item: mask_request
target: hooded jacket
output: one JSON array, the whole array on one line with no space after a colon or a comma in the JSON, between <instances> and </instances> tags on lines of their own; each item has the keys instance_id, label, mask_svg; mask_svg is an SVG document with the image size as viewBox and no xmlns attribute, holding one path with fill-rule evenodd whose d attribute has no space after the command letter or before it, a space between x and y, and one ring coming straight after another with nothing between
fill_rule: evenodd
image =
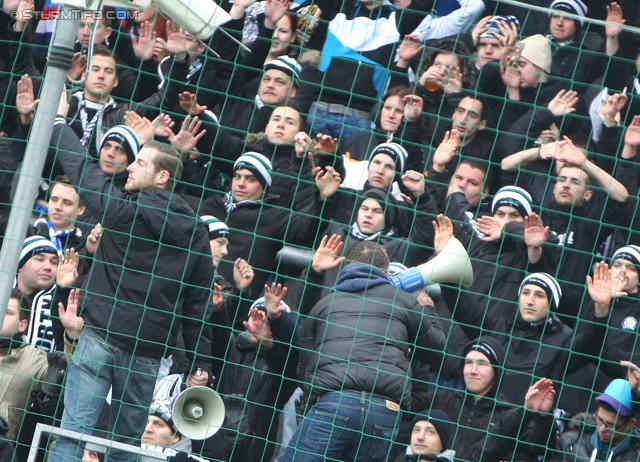
<instances>
[{"instance_id":1,"label":"hooded jacket","mask_svg":"<svg viewBox=\"0 0 640 462\"><path fill-rule=\"evenodd\" d=\"M518 314L512 318L488 316L474 304L473 299L467 293L442 285L442 295L448 306L454 312L454 318L470 338L476 338L479 327L499 341L507 351L505 362L505 372L501 391L510 403L522 404L527 390L536 378L545 377L554 381L556 386L561 386L561 381L565 375L574 371L588 362L587 355L598 356L606 331L605 318L598 318L591 312L586 320L578 325L576 332L561 322L554 313L550 313L546 319L533 323L525 322L520 315L517 302L513 305ZM556 390L559 397L561 390Z\"/></svg>"},{"instance_id":2,"label":"hooded jacket","mask_svg":"<svg viewBox=\"0 0 640 462\"><path fill-rule=\"evenodd\" d=\"M213 274L212 259L207 230L184 200L170 191L158 188L147 188L135 193L115 188L95 163L87 159L86 150L66 124L59 123L55 126L52 140L58 144L58 156L73 185L78 186L82 200L93 215L100 216L104 231L94 257L94 261L81 304L85 323L95 328L97 334L107 338L110 343L147 356L162 358L176 331L175 316L180 312L184 339L188 358L192 361L194 369L211 370L210 362L203 357L211 352L211 331L204 323L210 316L210 292ZM194 361L194 352L201 356Z\"/></svg>"},{"instance_id":3,"label":"hooded jacket","mask_svg":"<svg viewBox=\"0 0 640 462\"><path fill-rule=\"evenodd\" d=\"M439 353L444 347L445 335L438 320L432 316L434 309L424 313L412 295L395 288L382 270L365 264L353 263L343 268L334 291L323 298L317 303L303 323L300 347L300 361L298 369L298 377L306 394L311 397L311 403L325 393L347 390L367 392L393 401L410 410L411 402L411 385L408 379L411 355L424 362L434 364L439 360Z\"/></svg>"},{"instance_id":4,"label":"hooded jacket","mask_svg":"<svg viewBox=\"0 0 640 462\"><path fill-rule=\"evenodd\" d=\"M561 452L558 458L561 462L585 462L590 461L594 450L591 439L594 434L593 427L587 428L583 428L589 424L595 426L595 422L589 417L576 430L568 431L561 435L558 441L558 445ZM637 462L640 457L640 432L635 427L631 433L631 439L630 443L625 449L617 451L612 457L611 462ZM605 454L600 454L597 460L609 460L610 451L605 450Z\"/></svg>"}]
</instances>

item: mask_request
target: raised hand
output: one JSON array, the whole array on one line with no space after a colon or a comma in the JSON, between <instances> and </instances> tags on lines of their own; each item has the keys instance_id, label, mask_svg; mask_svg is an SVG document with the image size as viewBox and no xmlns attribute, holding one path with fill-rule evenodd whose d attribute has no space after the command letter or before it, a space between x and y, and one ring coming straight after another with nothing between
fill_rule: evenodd
<instances>
[{"instance_id":1,"label":"raised hand","mask_svg":"<svg viewBox=\"0 0 640 462\"><path fill-rule=\"evenodd\" d=\"M66 308L61 301L58 306L60 318L61 322L65 328L67 336L72 339L77 339L82 332L84 326L84 322L83 318L78 316L79 301L80 295L80 289L72 289L69 295Z\"/></svg>"},{"instance_id":2,"label":"raised hand","mask_svg":"<svg viewBox=\"0 0 640 462\"><path fill-rule=\"evenodd\" d=\"M525 226L524 231L524 237L525 243L528 247L539 248L546 242L548 236L549 228L548 226L545 227L540 217L533 211L529 216L524 217L524 222Z\"/></svg>"},{"instance_id":3,"label":"raised hand","mask_svg":"<svg viewBox=\"0 0 640 462\"><path fill-rule=\"evenodd\" d=\"M72 82L80 79L85 72L87 68L88 61L87 56L77 51L72 57L71 66L67 74L68 79Z\"/></svg>"},{"instance_id":4,"label":"raised hand","mask_svg":"<svg viewBox=\"0 0 640 462\"><path fill-rule=\"evenodd\" d=\"M156 33L153 29L153 24L148 21L146 21L139 25L139 37L132 33L130 34L133 51L137 58L141 60L147 60L153 58L156 44Z\"/></svg>"},{"instance_id":5,"label":"raised hand","mask_svg":"<svg viewBox=\"0 0 640 462\"><path fill-rule=\"evenodd\" d=\"M242 322L246 330L251 336L252 340L257 342L264 339L268 340L272 339L272 335L271 330L267 321L266 314L265 312L257 308L250 308L250 312L248 320Z\"/></svg>"},{"instance_id":6,"label":"raised hand","mask_svg":"<svg viewBox=\"0 0 640 462\"><path fill-rule=\"evenodd\" d=\"M74 285L78 277L78 273L77 269L79 264L79 256L73 247L65 251L64 258L59 264L57 273L56 282L59 286L64 288L71 287Z\"/></svg>"},{"instance_id":7,"label":"raised hand","mask_svg":"<svg viewBox=\"0 0 640 462\"><path fill-rule=\"evenodd\" d=\"M124 120L127 126L129 126L140 138L141 145L145 144L153 139L155 131L155 127L151 121L145 117L142 117L134 111L126 111L124 115Z\"/></svg>"},{"instance_id":8,"label":"raised hand","mask_svg":"<svg viewBox=\"0 0 640 462\"><path fill-rule=\"evenodd\" d=\"M243 290L249 287L254 277L253 267L245 260L241 258L237 258L234 263L233 270L234 281L237 288Z\"/></svg>"},{"instance_id":9,"label":"raised hand","mask_svg":"<svg viewBox=\"0 0 640 462\"><path fill-rule=\"evenodd\" d=\"M180 151L182 155L196 151L197 151L196 146L198 142L204 135L207 131L202 129L202 123L198 117L191 118L187 116L182 123L180 131L175 136L169 136L170 143Z\"/></svg>"},{"instance_id":10,"label":"raised hand","mask_svg":"<svg viewBox=\"0 0 640 462\"><path fill-rule=\"evenodd\" d=\"M611 271L606 262L599 262L595 265L593 278L587 274L586 278L589 294L594 302L597 316L602 317L607 315L612 298L620 296L627 295L626 292L619 292L617 287L621 284L626 284L626 279L622 278L616 285L612 281Z\"/></svg>"},{"instance_id":11,"label":"raised hand","mask_svg":"<svg viewBox=\"0 0 640 462\"><path fill-rule=\"evenodd\" d=\"M557 118L575 112L576 108L574 106L579 102L578 92L571 90L568 91L563 89L559 91L557 95L548 103L547 107Z\"/></svg>"},{"instance_id":12,"label":"raised hand","mask_svg":"<svg viewBox=\"0 0 640 462\"><path fill-rule=\"evenodd\" d=\"M167 52L171 54L177 55L187 51L187 37L185 31L176 23L171 21L167 21L166 28L167 35L167 39L166 43L164 47Z\"/></svg>"},{"instance_id":13,"label":"raised hand","mask_svg":"<svg viewBox=\"0 0 640 462\"><path fill-rule=\"evenodd\" d=\"M20 0L16 10L15 17L16 21L14 27L17 32L23 31L25 26L26 22L33 18L34 6L33 0ZM7 10L6 5L5 6L5 10Z\"/></svg>"},{"instance_id":14,"label":"raised hand","mask_svg":"<svg viewBox=\"0 0 640 462\"><path fill-rule=\"evenodd\" d=\"M88 255L94 255L97 249L98 244L101 236L103 232L103 229L100 223L96 224L87 237L86 244L86 250Z\"/></svg>"},{"instance_id":15,"label":"raised hand","mask_svg":"<svg viewBox=\"0 0 640 462\"><path fill-rule=\"evenodd\" d=\"M434 153L432 163L434 169L441 172L445 170L446 165L453 159L458 149L461 144L458 132L454 130L455 131L447 131L444 136L443 140Z\"/></svg>"},{"instance_id":16,"label":"raised hand","mask_svg":"<svg viewBox=\"0 0 640 462\"><path fill-rule=\"evenodd\" d=\"M640 146L640 115L633 116L633 118L626 131L624 139L625 144L628 144L632 146L636 147Z\"/></svg>"},{"instance_id":17,"label":"raised hand","mask_svg":"<svg viewBox=\"0 0 640 462\"><path fill-rule=\"evenodd\" d=\"M479 41L479 37L488 30L488 24L492 17L491 15L482 18L476 25L471 32L472 39L475 47L478 47Z\"/></svg>"},{"instance_id":18,"label":"raised hand","mask_svg":"<svg viewBox=\"0 0 640 462\"><path fill-rule=\"evenodd\" d=\"M502 237L502 233L505 223L505 221L499 218L491 216L482 216L477 219L476 223L476 227L478 231L484 235L483 240L486 241L496 241Z\"/></svg>"},{"instance_id":19,"label":"raised hand","mask_svg":"<svg viewBox=\"0 0 640 462\"><path fill-rule=\"evenodd\" d=\"M180 107L188 114L192 116L198 116L202 114L207 108L207 106L198 104L196 95L187 91L178 94Z\"/></svg>"},{"instance_id":20,"label":"raised hand","mask_svg":"<svg viewBox=\"0 0 640 462\"><path fill-rule=\"evenodd\" d=\"M222 288L219 284L214 282L214 289L212 295L212 303L213 311L221 311L223 307L224 297L222 292Z\"/></svg>"},{"instance_id":21,"label":"raised hand","mask_svg":"<svg viewBox=\"0 0 640 462\"><path fill-rule=\"evenodd\" d=\"M624 367L629 367L627 379L631 388L637 397L640 393L640 368L636 365L630 361L620 361L620 365Z\"/></svg>"},{"instance_id":22,"label":"raised hand","mask_svg":"<svg viewBox=\"0 0 640 462\"><path fill-rule=\"evenodd\" d=\"M404 68L408 67L411 60L417 55L422 52L424 47L420 41L417 36L410 34L404 36L404 38L398 48L398 57L399 59L397 64L399 68Z\"/></svg>"},{"instance_id":23,"label":"raised hand","mask_svg":"<svg viewBox=\"0 0 640 462\"><path fill-rule=\"evenodd\" d=\"M610 5L606 6L607 12L606 22L605 29L605 33L606 37L612 38L616 38L621 31L621 27L619 27L627 22L623 17L623 13L622 9L618 3L612 2Z\"/></svg>"},{"instance_id":24,"label":"raised hand","mask_svg":"<svg viewBox=\"0 0 640 462\"><path fill-rule=\"evenodd\" d=\"M422 98L416 95L407 95L403 97L404 111L404 118L409 122L413 122L417 121L420 117L422 113L424 105L424 102Z\"/></svg>"},{"instance_id":25,"label":"raised hand","mask_svg":"<svg viewBox=\"0 0 640 462\"><path fill-rule=\"evenodd\" d=\"M283 299L286 295L288 289L280 284L272 283L271 287L265 284L265 304L269 319L277 319L281 317L282 312L288 310L288 306L282 302Z\"/></svg>"},{"instance_id":26,"label":"raised hand","mask_svg":"<svg viewBox=\"0 0 640 462\"><path fill-rule=\"evenodd\" d=\"M607 94L601 101L601 109L594 111L607 126L613 126L620 121L620 112L628 101L628 97L626 95L626 87L623 92L610 95Z\"/></svg>"},{"instance_id":27,"label":"raised hand","mask_svg":"<svg viewBox=\"0 0 640 462\"><path fill-rule=\"evenodd\" d=\"M320 244L314 255L312 263L312 267L316 272L323 273L326 271L334 268L341 264L345 257L340 255L344 244L339 235L335 234L330 237L325 235L322 239Z\"/></svg>"},{"instance_id":28,"label":"raised hand","mask_svg":"<svg viewBox=\"0 0 640 462\"><path fill-rule=\"evenodd\" d=\"M454 238L454 232L453 225L450 219L443 214L439 214L433 224L435 231L434 241L434 245L435 253L437 254L444 249L450 238Z\"/></svg>"},{"instance_id":29,"label":"raised hand","mask_svg":"<svg viewBox=\"0 0 640 462\"><path fill-rule=\"evenodd\" d=\"M16 106L18 112L23 123L30 123L33 117L33 112L39 101L34 98L33 82L31 78L25 73L17 83ZM63 91L63 94L66 98L66 95ZM66 111L65 113L62 115L66 115Z\"/></svg>"},{"instance_id":30,"label":"raised hand","mask_svg":"<svg viewBox=\"0 0 640 462\"><path fill-rule=\"evenodd\" d=\"M324 170L319 167L315 168L319 170L315 174L315 182L319 192L320 198L323 200L333 197L338 190L342 180L340 175L333 167L327 166Z\"/></svg>"},{"instance_id":31,"label":"raised hand","mask_svg":"<svg viewBox=\"0 0 640 462\"><path fill-rule=\"evenodd\" d=\"M175 123L168 114L160 113L152 122L154 129L154 136L164 137L168 138L174 135L172 129Z\"/></svg>"},{"instance_id":32,"label":"raised hand","mask_svg":"<svg viewBox=\"0 0 640 462\"><path fill-rule=\"evenodd\" d=\"M321 152L327 153L331 153L331 154L335 153L338 146L338 139L334 138L329 135L322 134L318 133L317 136L317 143L314 149Z\"/></svg>"},{"instance_id":33,"label":"raised hand","mask_svg":"<svg viewBox=\"0 0 640 462\"><path fill-rule=\"evenodd\" d=\"M289 0L267 0L265 6L265 27L268 29L275 29L278 22L284 15L288 11L291 1Z\"/></svg>"},{"instance_id":34,"label":"raised hand","mask_svg":"<svg viewBox=\"0 0 640 462\"><path fill-rule=\"evenodd\" d=\"M553 406L555 396L555 392L552 381L546 378L541 378L530 387L525 397L525 401L524 405L526 409L535 412L550 412Z\"/></svg>"}]
</instances>

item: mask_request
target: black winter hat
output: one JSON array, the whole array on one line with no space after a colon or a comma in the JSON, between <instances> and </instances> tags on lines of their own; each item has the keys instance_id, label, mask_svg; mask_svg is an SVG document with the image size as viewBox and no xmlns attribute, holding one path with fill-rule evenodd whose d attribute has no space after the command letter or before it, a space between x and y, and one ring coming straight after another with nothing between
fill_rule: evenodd
<instances>
[{"instance_id":1,"label":"black winter hat","mask_svg":"<svg viewBox=\"0 0 640 462\"><path fill-rule=\"evenodd\" d=\"M443 451L451 448L453 433L453 425L449 416L444 412L438 409L427 409L416 415L412 421L411 426L412 430L417 422L426 420L432 424L436 429L440 438L443 449Z\"/></svg>"}]
</instances>

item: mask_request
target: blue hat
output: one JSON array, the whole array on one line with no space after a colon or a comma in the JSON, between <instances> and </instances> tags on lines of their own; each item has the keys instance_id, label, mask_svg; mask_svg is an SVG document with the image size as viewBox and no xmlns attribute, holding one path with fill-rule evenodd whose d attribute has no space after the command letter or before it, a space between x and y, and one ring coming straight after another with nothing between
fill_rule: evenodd
<instances>
[{"instance_id":1,"label":"blue hat","mask_svg":"<svg viewBox=\"0 0 640 462\"><path fill-rule=\"evenodd\" d=\"M616 412L618 414L623 417L628 417L634 415L632 400L631 388L629 382L623 379L615 379L608 385L603 394L596 397L595 400L609 404Z\"/></svg>"}]
</instances>

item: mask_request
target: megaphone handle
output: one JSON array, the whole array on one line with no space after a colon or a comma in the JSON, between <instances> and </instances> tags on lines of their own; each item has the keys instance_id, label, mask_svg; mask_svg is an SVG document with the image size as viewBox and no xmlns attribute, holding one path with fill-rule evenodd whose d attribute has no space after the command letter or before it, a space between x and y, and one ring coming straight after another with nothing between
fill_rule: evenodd
<instances>
[{"instance_id":1,"label":"megaphone handle","mask_svg":"<svg viewBox=\"0 0 640 462\"><path fill-rule=\"evenodd\" d=\"M199 367L195 373L195 376L198 377L202 376L202 369L200 368Z\"/></svg>"}]
</instances>

